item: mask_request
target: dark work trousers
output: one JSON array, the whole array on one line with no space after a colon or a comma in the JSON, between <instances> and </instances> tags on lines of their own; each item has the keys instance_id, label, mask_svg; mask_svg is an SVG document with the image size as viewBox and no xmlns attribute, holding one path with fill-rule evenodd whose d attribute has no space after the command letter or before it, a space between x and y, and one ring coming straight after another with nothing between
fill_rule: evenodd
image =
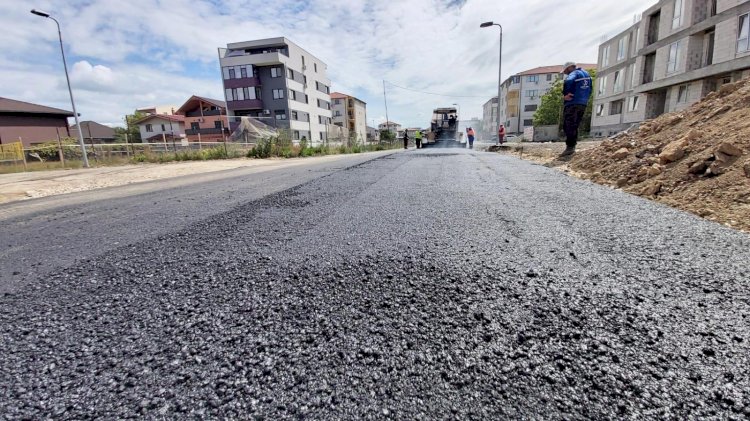
<instances>
[{"instance_id":1,"label":"dark work trousers","mask_svg":"<svg viewBox=\"0 0 750 421\"><path fill-rule=\"evenodd\" d=\"M404 138L403 140L404 144L404 149L407 149L408 147L408 138Z\"/></svg>"},{"instance_id":2,"label":"dark work trousers","mask_svg":"<svg viewBox=\"0 0 750 421\"><path fill-rule=\"evenodd\" d=\"M566 146L573 149L576 145L578 140L578 129L586 109L586 105L569 105L564 107L564 131L566 135Z\"/></svg>"},{"instance_id":3,"label":"dark work trousers","mask_svg":"<svg viewBox=\"0 0 750 421\"><path fill-rule=\"evenodd\" d=\"M422 147L422 139L417 138L416 140L415 138L416 148L419 149Z\"/></svg>"}]
</instances>

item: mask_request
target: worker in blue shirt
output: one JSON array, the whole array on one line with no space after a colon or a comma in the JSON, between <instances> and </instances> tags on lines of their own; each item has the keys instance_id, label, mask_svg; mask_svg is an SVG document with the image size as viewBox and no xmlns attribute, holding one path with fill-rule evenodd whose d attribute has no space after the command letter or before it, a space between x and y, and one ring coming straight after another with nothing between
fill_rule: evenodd
<instances>
[{"instance_id":1,"label":"worker in blue shirt","mask_svg":"<svg viewBox=\"0 0 750 421\"><path fill-rule=\"evenodd\" d=\"M592 89L592 79L589 73L579 67L573 62L568 62L564 65L562 73L566 75L563 83L564 121L563 125L566 138L566 148L561 156L569 156L575 153L575 150L578 139L578 129L588 104Z\"/></svg>"}]
</instances>

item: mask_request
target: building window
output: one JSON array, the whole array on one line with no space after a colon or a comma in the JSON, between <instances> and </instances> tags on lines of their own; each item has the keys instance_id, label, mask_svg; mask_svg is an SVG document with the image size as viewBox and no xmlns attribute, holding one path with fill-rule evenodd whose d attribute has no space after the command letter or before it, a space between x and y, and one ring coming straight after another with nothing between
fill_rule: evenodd
<instances>
[{"instance_id":1,"label":"building window","mask_svg":"<svg viewBox=\"0 0 750 421\"><path fill-rule=\"evenodd\" d=\"M273 99L283 99L284 97L284 90L282 89L273 89L272 91L273 95Z\"/></svg>"},{"instance_id":2,"label":"building window","mask_svg":"<svg viewBox=\"0 0 750 421\"><path fill-rule=\"evenodd\" d=\"M600 78L599 77L599 82L598 93L596 93L600 96L606 94L606 88L608 76L604 76Z\"/></svg>"},{"instance_id":3,"label":"building window","mask_svg":"<svg viewBox=\"0 0 750 421\"><path fill-rule=\"evenodd\" d=\"M750 14L746 14L739 17L738 39L737 48L737 53L742 53L750 51Z\"/></svg>"},{"instance_id":4,"label":"building window","mask_svg":"<svg viewBox=\"0 0 750 421\"><path fill-rule=\"evenodd\" d=\"M614 77L614 85L613 92L615 93L619 93L623 91L623 81L622 72L623 71L619 70L615 72Z\"/></svg>"},{"instance_id":5,"label":"building window","mask_svg":"<svg viewBox=\"0 0 750 421\"><path fill-rule=\"evenodd\" d=\"M681 44L679 41L674 43L669 46L669 51L667 67L667 73L673 73L677 71L679 67L679 63L681 51Z\"/></svg>"},{"instance_id":6,"label":"building window","mask_svg":"<svg viewBox=\"0 0 750 421\"><path fill-rule=\"evenodd\" d=\"M321 141L325 140L324 139L324 134L323 132L319 132L319 136Z\"/></svg>"},{"instance_id":7,"label":"building window","mask_svg":"<svg viewBox=\"0 0 750 421\"><path fill-rule=\"evenodd\" d=\"M539 75L531 75L527 76L527 82L538 82L539 80Z\"/></svg>"},{"instance_id":8,"label":"building window","mask_svg":"<svg viewBox=\"0 0 750 421\"><path fill-rule=\"evenodd\" d=\"M243 65L240 69L240 74L241 78L247 78L247 68L244 66Z\"/></svg>"},{"instance_id":9,"label":"building window","mask_svg":"<svg viewBox=\"0 0 750 421\"><path fill-rule=\"evenodd\" d=\"M672 29L676 29L682 26L683 20L684 4L684 0L675 0L674 5L674 12L672 24Z\"/></svg>"},{"instance_id":10,"label":"building window","mask_svg":"<svg viewBox=\"0 0 750 421\"><path fill-rule=\"evenodd\" d=\"M278 120L286 120L287 118L286 111L284 110L275 110L275 119Z\"/></svg>"},{"instance_id":11,"label":"building window","mask_svg":"<svg viewBox=\"0 0 750 421\"><path fill-rule=\"evenodd\" d=\"M639 96L633 96L629 98L628 103L628 110L629 112L633 112L637 110L638 106Z\"/></svg>"},{"instance_id":12,"label":"building window","mask_svg":"<svg viewBox=\"0 0 750 421\"><path fill-rule=\"evenodd\" d=\"M520 83L521 77L522 76L513 76L511 79L511 83L514 84Z\"/></svg>"},{"instance_id":13,"label":"building window","mask_svg":"<svg viewBox=\"0 0 750 421\"><path fill-rule=\"evenodd\" d=\"M294 79L294 72L290 67L288 70L288 78L290 79Z\"/></svg>"},{"instance_id":14,"label":"building window","mask_svg":"<svg viewBox=\"0 0 750 421\"><path fill-rule=\"evenodd\" d=\"M524 110L526 112L533 112L537 110L538 106L539 105L533 104L529 104L531 105L525 105Z\"/></svg>"},{"instance_id":15,"label":"building window","mask_svg":"<svg viewBox=\"0 0 750 421\"><path fill-rule=\"evenodd\" d=\"M289 92L289 98L292 100L296 100L296 95L295 91L290 89Z\"/></svg>"},{"instance_id":16,"label":"building window","mask_svg":"<svg viewBox=\"0 0 750 421\"><path fill-rule=\"evenodd\" d=\"M221 120L218 120L214 121L214 128L217 129L222 129L223 127L222 122Z\"/></svg>"},{"instance_id":17,"label":"building window","mask_svg":"<svg viewBox=\"0 0 750 421\"><path fill-rule=\"evenodd\" d=\"M166 128L165 124L161 124L161 130L162 132L166 132Z\"/></svg>"},{"instance_id":18,"label":"building window","mask_svg":"<svg viewBox=\"0 0 750 421\"><path fill-rule=\"evenodd\" d=\"M678 89L677 103L686 103L688 99L688 85L680 85Z\"/></svg>"},{"instance_id":19,"label":"building window","mask_svg":"<svg viewBox=\"0 0 750 421\"><path fill-rule=\"evenodd\" d=\"M191 130L199 130L200 128L200 126L198 122L191 122Z\"/></svg>"},{"instance_id":20,"label":"building window","mask_svg":"<svg viewBox=\"0 0 750 421\"><path fill-rule=\"evenodd\" d=\"M606 46L605 46L602 52L602 56L601 61L602 67L604 67L608 66L609 62L610 50L610 46L608 45Z\"/></svg>"},{"instance_id":21,"label":"building window","mask_svg":"<svg viewBox=\"0 0 750 421\"><path fill-rule=\"evenodd\" d=\"M317 72L317 63L314 63L314 72L318 73Z\"/></svg>"},{"instance_id":22,"label":"building window","mask_svg":"<svg viewBox=\"0 0 750 421\"><path fill-rule=\"evenodd\" d=\"M229 78L232 79L236 78L236 73L234 68L229 68L228 74L229 72Z\"/></svg>"},{"instance_id":23,"label":"building window","mask_svg":"<svg viewBox=\"0 0 750 421\"><path fill-rule=\"evenodd\" d=\"M255 90L255 99L259 99L258 100L262 99L261 92L262 92L260 87L256 87Z\"/></svg>"},{"instance_id":24,"label":"building window","mask_svg":"<svg viewBox=\"0 0 750 421\"><path fill-rule=\"evenodd\" d=\"M299 120L298 116L298 112L293 110L291 112L291 119L297 121Z\"/></svg>"},{"instance_id":25,"label":"building window","mask_svg":"<svg viewBox=\"0 0 750 421\"><path fill-rule=\"evenodd\" d=\"M146 124L145 127L146 132L153 132L153 128L152 124Z\"/></svg>"},{"instance_id":26,"label":"building window","mask_svg":"<svg viewBox=\"0 0 750 421\"><path fill-rule=\"evenodd\" d=\"M271 77L273 78L277 78L282 76L282 69L279 67L271 67Z\"/></svg>"},{"instance_id":27,"label":"building window","mask_svg":"<svg viewBox=\"0 0 750 421\"><path fill-rule=\"evenodd\" d=\"M596 107L595 115L600 117L604 115L604 104L598 104Z\"/></svg>"},{"instance_id":28,"label":"building window","mask_svg":"<svg viewBox=\"0 0 750 421\"><path fill-rule=\"evenodd\" d=\"M619 101L614 101L610 103L610 110L609 114L612 115L617 115L622 114L623 104L623 100L617 100Z\"/></svg>"},{"instance_id":29,"label":"building window","mask_svg":"<svg viewBox=\"0 0 750 421\"><path fill-rule=\"evenodd\" d=\"M553 74L547 74L546 76L546 80L548 81L552 81L554 76Z\"/></svg>"},{"instance_id":30,"label":"building window","mask_svg":"<svg viewBox=\"0 0 750 421\"><path fill-rule=\"evenodd\" d=\"M337 110L336 112L335 110L335 116L338 117L342 116L342 115L341 111Z\"/></svg>"},{"instance_id":31,"label":"building window","mask_svg":"<svg viewBox=\"0 0 750 421\"><path fill-rule=\"evenodd\" d=\"M335 105L340 105L341 103L341 99L335 99L334 102Z\"/></svg>"},{"instance_id":32,"label":"building window","mask_svg":"<svg viewBox=\"0 0 750 421\"><path fill-rule=\"evenodd\" d=\"M617 61L621 61L621 60L625 59L627 50L627 39L626 37L622 37L618 42L618 46Z\"/></svg>"},{"instance_id":33,"label":"building window","mask_svg":"<svg viewBox=\"0 0 750 421\"><path fill-rule=\"evenodd\" d=\"M523 122L524 127L534 126L533 125L533 120L531 119L524 119Z\"/></svg>"},{"instance_id":34,"label":"building window","mask_svg":"<svg viewBox=\"0 0 750 421\"><path fill-rule=\"evenodd\" d=\"M227 101L233 101L234 99L232 93L232 89L225 89L225 96Z\"/></svg>"},{"instance_id":35,"label":"building window","mask_svg":"<svg viewBox=\"0 0 750 421\"><path fill-rule=\"evenodd\" d=\"M631 89L635 87L637 83L637 75L636 71L635 64L631 64L630 67L630 73L631 77L630 86Z\"/></svg>"},{"instance_id":36,"label":"building window","mask_svg":"<svg viewBox=\"0 0 750 421\"><path fill-rule=\"evenodd\" d=\"M526 93L526 97L530 98L534 98L537 96L538 92L537 90L527 90Z\"/></svg>"}]
</instances>

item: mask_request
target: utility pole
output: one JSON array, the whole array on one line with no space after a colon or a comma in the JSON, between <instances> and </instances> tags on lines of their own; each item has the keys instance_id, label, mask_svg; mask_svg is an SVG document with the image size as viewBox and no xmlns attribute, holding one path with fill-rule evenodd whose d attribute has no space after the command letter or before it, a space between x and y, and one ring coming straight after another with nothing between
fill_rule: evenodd
<instances>
[{"instance_id":1,"label":"utility pole","mask_svg":"<svg viewBox=\"0 0 750 421\"><path fill-rule=\"evenodd\" d=\"M390 122L388 114L387 100L386 89L385 80L383 80L384 101L385 103L386 123L386 129L390 134Z\"/></svg>"}]
</instances>

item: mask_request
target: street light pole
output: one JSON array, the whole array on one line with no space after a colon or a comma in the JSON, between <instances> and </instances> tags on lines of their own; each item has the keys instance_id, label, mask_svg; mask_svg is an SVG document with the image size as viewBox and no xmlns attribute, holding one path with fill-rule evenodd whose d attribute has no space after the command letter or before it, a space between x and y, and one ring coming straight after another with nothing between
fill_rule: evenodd
<instances>
[{"instance_id":1,"label":"street light pole","mask_svg":"<svg viewBox=\"0 0 750 421\"><path fill-rule=\"evenodd\" d=\"M498 79L497 112L497 121L496 134L498 133L501 124L501 110L500 106L501 100L502 74L502 51L503 31L503 27L491 21L480 24L480 28L484 28L492 26L498 26L500 29L499 42L500 40L499 53L499 64ZM519 114L520 116L520 109Z\"/></svg>"},{"instance_id":2,"label":"street light pole","mask_svg":"<svg viewBox=\"0 0 750 421\"><path fill-rule=\"evenodd\" d=\"M83 167L89 168L89 164L87 156L87 153L81 128L70 83L64 51L60 26L59 22L53 17L47 13L33 8L30 12L35 15L51 19L55 22L57 26L60 45L65 74L68 88L75 121L79 136L79 142L82 152Z\"/></svg>"}]
</instances>

